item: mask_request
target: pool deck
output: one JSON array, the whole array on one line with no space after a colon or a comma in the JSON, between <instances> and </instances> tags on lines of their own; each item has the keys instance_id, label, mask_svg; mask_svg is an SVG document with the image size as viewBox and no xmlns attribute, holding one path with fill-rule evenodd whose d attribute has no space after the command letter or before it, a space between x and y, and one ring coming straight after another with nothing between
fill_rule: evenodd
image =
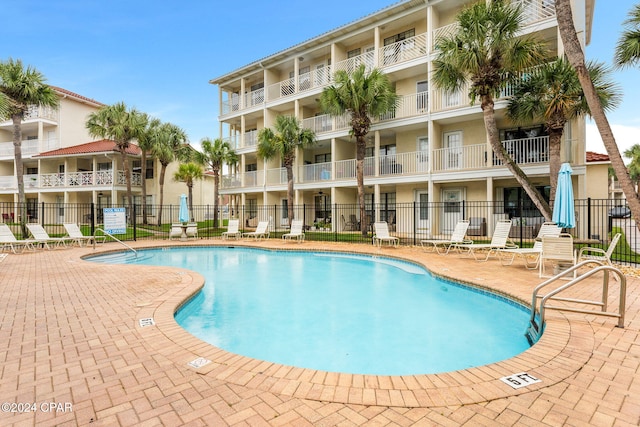
<instances>
[{"instance_id":1,"label":"pool deck","mask_svg":"<svg viewBox=\"0 0 640 427\"><path fill-rule=\"evenodd\" d=\"M615 426L640 425L640 278L628 275L625 328L616 328L616 318L549 310L547 331L535 346L515 358L482 367L441 374L394 377L329 373L285 366L234 355L204 343L181 329L172 318L176 308L203 285L200 274L177 268L98 264L81 260L81 256L123 248L114 242L96 248L59 249L7 256L0 264L0 397L2 426L113 426L180 426L267 426L438 425ZM210 245L257 246L278 249L315 249L389 255L422 263L436 274L492 289L530 303L532 289L540 282L536 270L527 270L519 259L511 266L503 266L495 259L482 263L457 254L439 256L415 247L394 248L319 242L286 243L274 238L268 242L204 240L186 242L152 241L133 242L134 247ZM516 390L499 379L522 371L542 381ZM599 299L601 281L588 279L579 298ZM609 311L617 311L619 283L611 282Z\"/></svg>"}]
</instances>

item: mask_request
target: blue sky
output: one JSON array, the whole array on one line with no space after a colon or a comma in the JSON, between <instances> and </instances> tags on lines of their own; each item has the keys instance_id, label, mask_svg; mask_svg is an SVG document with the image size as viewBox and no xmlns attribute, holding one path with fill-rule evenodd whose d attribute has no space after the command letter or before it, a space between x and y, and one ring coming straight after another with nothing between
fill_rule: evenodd
<instances>
[{"instance_id":1,"label":"blue sky","mask_svg":"<svg viewBox=\"0 0 640 427\"><path fill-rule=\"evenodd\" d=\"M346 1L328 0L319 3L284 0L276 2L254 1L232 2L192 0L178 3L143 0L85 0L20 0L3 4L3 23L0 27L0 37L4 41L0 59L17 58L43 72L49 83L108 104L120 101L165 121L179 125L186 130L192 143L196 144L203 137L218 138L217 89L208 80L374 12L393 3L393 0ZM597 0L592 41L586 56L610 64L621 25L635 1L629 0ZM608 115L622 151L640 140L640 119L633 101L640 99L639 70L616 71L614 78L625 88L622 106ZM593 126L588 126L587 148L604 153Z\"/></svg>"}]
</instances>

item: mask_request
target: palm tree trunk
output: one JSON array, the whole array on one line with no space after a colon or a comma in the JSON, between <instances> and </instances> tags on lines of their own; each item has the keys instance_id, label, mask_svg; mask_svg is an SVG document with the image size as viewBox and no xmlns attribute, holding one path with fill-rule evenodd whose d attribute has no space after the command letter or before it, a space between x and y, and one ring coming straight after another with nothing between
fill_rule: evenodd
<instances>
[{"instance_id":1,"label":"palm tree trunk","mask_svg":"<svg viewBox=\"0 0 640 427\"><path fill-rule=\"evenodd\" d=\"M218 228L219 218L218 219L219 202L218 198L219 178L219 168L213 168L212 170L214 177L214 195L213 193L214 201L214 220L213 224L215 228Z\"/></svg>"},{"instance_id":2,"label":"palm tree trunk","mask_svg":"<svg viewBox=\"0 0 640 427\"><path fill-rule=\"evenodd\" d=\"M506 151L500 140L494 112L494 104L493 99L485 94L482 98L482 107L487 139L496 155L509 170L517 181L529 196L534 204L545 218L549 222L552 216L549 205L517 164L513 160Z\"/></svg>"},{"instance_id":3,"label":"palm tree trunk","mask_svg":"<svg viewBox=\"0 0 640 427\"><path fill-rule=\"evenodd\" d=\"M294 216L293 207L294 186L293 169L292 161L291 164L285 164L287 175L287 195L288 217L289 225L291 225Z\"/></svg>"},{"instance_id":4,"label":"palm tree trunk","mask_svg":"<svg viewBox=\"0 0 640 427\"><path fill-rule=\"evenodd\" d=\"M634 218L640 219L640 200L620 153L610 126L594 87L585 64L584 52L577 36L573 20L570 0L556 0L555 6L559 30L566 54L570 62L575 69L589 107L590 113L597 126L613 167L630 209ZM636 221L636 225L640 231L640 221Z\"/></svg>"},{"instance_id":5,"label":"palm tree trunk","mask_svg":"<svg viewBox=\"0 0 640 427\"><path fill-rule=\"evenodd\" d=\"M364 189L364 162L366 143L364 135L356 135L356 175L358 191L358 199L360 214L360 223L362 236L366 238L368 231L368 225L366 219Z\"/></svg>"},{"instance_id":6,"label":"palm tree trunk","mask_svg":"<svg viewBox=\"0 0 640 427\"><path fill-rule=\"evenodd\" d=\"M147 193L146 188L146 169L147 171L146 165L147 151L142 149L141 154L141 179L142 187L141 192L142 196L142 221L144 225L148 224L147 211L146 197Z\"/></svg>"},{"instance_id":7,"label":"palm tree trunk","mask_svg":"<svg viewBox=\"0 0 640 427\"><path fill-rule=\"evenodd\" d=\"M164 183L166 170L166 166L165 164L161 164L161 169L159 179L160 204L158 214L158 220L157 224L159 228L162 224L162 212L164 193Z\"/></svg>"},{"instance_id":8,"label":"palm tree trunk","mask_svg":"<svg viewBox=\"0 0 640 427\"><path fill-rule=\"evenodd\" d=\"M558 175L561 165L560 159L561 141L563 133L563 128L558 129L549 129L549 159L550 181L550 200L555 200L555 196L557 188Z\"/></svg>"},{"instance_id":9,"label":"palm tree trunk","mask_svg":"<svg viewBox=\"0 0 640 427\"><path fill-rule=\"evenodd\" d=\"M22 120L22 116L19 114L12 114L13 132L13 139L14 149L15 167L18 190L18 213L23 239L26 239L28 234L26 227L27 216L26 201L26 197L24 187L24 176L21 144L22 140L21 124Z\"/></svg>"},{"instance_id":10,"label":"palm tree trunk","mask_svg":"<svg viewBox=\"0 0 640 427\"><path fill-rule=\"evenodd\" d=\"M131 181L131 175L129 165L128 157L126 153L126 148L123 146L119 146L122 160L125 177L127 193L127 199L129 212L130 216L130 221L132 225L135 220L133 216L133 199Z\"/></svg>"}]
</instances>

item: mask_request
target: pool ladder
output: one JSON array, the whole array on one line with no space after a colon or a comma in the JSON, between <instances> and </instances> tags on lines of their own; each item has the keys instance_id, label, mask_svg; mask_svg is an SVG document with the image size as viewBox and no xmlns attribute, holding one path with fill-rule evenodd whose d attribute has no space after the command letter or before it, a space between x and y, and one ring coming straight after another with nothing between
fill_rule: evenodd
<instances>
[{"instance_id":1,"label":"pool ladder","mask_svg":"<svg viewBox=\"0 0 640 427\"><path fill-rule=\"evenodd\" d=\"M624 328L624 323L626 299L626 278L620 270L612 266L604 265L600 262L595 260L587 260L579 263L538 285L533 291L530 320L525 335L530 344L534 343L541 337L545 324L545 310L552 309L573 312L606 316L618 318L617 327ZM603 272L602 296L601 300L597 301L558 297L556 295L571 287L600 272ZM607 312L610 272L618 277L620 283L619 312ZM589 264L597 264L596 267L543 295L538 295L541 289L568 275L573 275L573 272ZM551 300L599 306L602 312L566 306L556 306L547 304Z\"/></svg>"}]
</instances>

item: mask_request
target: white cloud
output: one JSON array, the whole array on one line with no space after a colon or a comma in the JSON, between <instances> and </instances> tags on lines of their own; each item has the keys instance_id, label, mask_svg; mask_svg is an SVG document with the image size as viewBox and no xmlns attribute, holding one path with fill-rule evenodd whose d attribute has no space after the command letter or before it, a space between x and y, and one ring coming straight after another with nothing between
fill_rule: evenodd
<instances>
[{"instance_id":1,"label":"white cloud","mask_svg":"<svg viewBox=\"0 0 640 427\"><path fill-rule=\"evenodd\" d=\"M640 144L640 126L629 126L625 125L611 124L612 131L613 133L621 155L624 156L624 151L636 144ZM595 123L591 122L586 124L586 150L604 154L608 154L607 153Z\"/></svg>"}]
</instances>

